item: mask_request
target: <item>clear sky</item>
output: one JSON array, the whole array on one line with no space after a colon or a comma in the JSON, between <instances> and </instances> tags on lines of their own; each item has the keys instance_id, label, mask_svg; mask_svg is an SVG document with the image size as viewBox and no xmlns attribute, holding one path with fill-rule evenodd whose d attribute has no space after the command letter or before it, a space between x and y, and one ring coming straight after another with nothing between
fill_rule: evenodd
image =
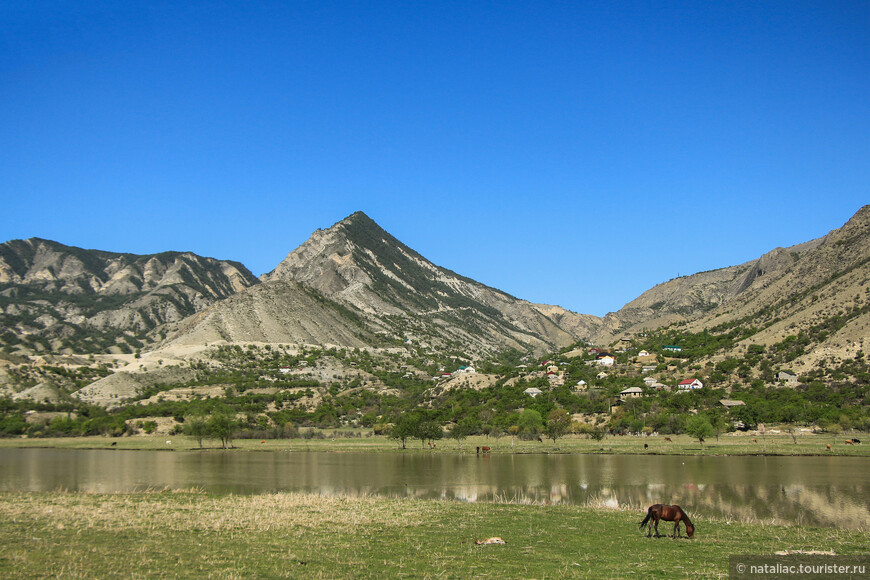
<instances>
[{"instance_id":1,"label":"clear sky","mask_svg":"<svg viewBox=\"0 0 870 580\"><path fill-rule=\"evenodd\" d=\"M258 275L268 272L313 232L362 209L390 233L435 263L521 298L599 315L616 310L657 283L686 274L743 263L774 248L808 241L843 225L870 197L870 2L539 1L535 2L202 1L2 0L0 9L0 241L37 236L80 247L145 254L176 249L243 263Z\"/></svg>"}]
</instances>

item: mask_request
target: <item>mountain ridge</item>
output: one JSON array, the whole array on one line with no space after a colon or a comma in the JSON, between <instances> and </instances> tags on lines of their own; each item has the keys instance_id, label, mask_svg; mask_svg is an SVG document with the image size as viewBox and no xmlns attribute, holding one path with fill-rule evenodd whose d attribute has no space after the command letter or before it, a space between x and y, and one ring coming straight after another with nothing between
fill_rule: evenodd
<instances>
[{"instance_id":1,"label":"mountain ridge","mask_svg":"<svg viewBox=\"0 0 870 580\"><path fill-rule=\"evenodd\" d=\"M151 340L147 335L168 322L178 321L208 305L260 281L239 262L204 258L190 252L165 252L147 255L88 250L38 238L11 240L0 245L0 324L6 331L1 341L7 346L28 342L37 350L58 350L90 352L116 348L122 351L139 348Z\"/></svg>"},{"instance_id":2,"label":"mountain ridge","mask_svg":"<svg viewBox=\"0 0 870 580\"><path fill-rule=\"evenodd\" d=\"M435 348L452 348L470 355L478 355L511 348L541 352L577 341L583 329L590 329L597 324L597 317L576 314L557 306L537 305L524 301L432 263L388 233L363 212L357 211L326 229L318 229L270 272L260 277L262 284L291 281L316 292L332 303L339 304L366 326L369 331L397 344L416 342Z\"/></svg>"}]
</instances>

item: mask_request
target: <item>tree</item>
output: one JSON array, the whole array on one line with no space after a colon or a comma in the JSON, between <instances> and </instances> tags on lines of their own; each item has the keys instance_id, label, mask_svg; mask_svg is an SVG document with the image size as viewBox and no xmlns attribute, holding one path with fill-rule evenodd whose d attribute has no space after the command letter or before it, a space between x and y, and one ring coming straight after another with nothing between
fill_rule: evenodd
<instances>
[{"instance_id":1,"label":"tree","mask_svg":"<svg viewBox=\"0 0 870 580\"><path fill-rule=\"evenodd\" d=\"M705 437L709 438L715 434L715 430L707 417L702 415L695 415L686 422L686 432L690 435L698 439L702 446Z\"/></svg>"},{"instance_id":2,"label":"tree","mask_svg":"<svg viewBox=\"0 0 870 580\"><path fill-rule=\"evenodd\" d=\"M521 433L532 436L538 436L541 432L543 428L543 420L541 415L539 412L532 409L525 409L520 415L518 423Z\"/></svg>"},{"instance_id":3,"label":"tree","mask_svg":"<svg viewBox=\"0 0 870 580\"><path fill-rule=\"evenodd\" d=\"M208 433L213 437L220 440L223 448L231 447L234 434L238 427L238 423L230 415L220 412L211 416L207 422Z\"/></svg>"},{"instance_id":4,"label":"tree","mask_svg":"<svg viewBox=\"0 0 870 580\"><path fill-rule=\"evenodd\" d=\"M208 427L206 418L202 415L196 415L185 416L184 425L184 434L195 437L197 440L200 448L202 448L202 440L208 433Z\"/></svg>"},{"instance_id":5,"label":"tree","mask_svg":"<svg viewBox=\"0 0 870 580\"><path fill-rule=\"evenodd\" d=\"M439 423L430 420L426 420L419 423L415 436L421 439L421 445L424 445L427 440L431 442L443 438L443 430Z\"/></svg>"},{"instance_id":6,"label":"tree","mask_svg":"<svg viewBox=\"0 0 870 580\"><path fill-rule=\"evenodd\" d=\"M458 444L458 448L461 449L462 441L474 432L475 422L472 417L467 417L454 424L450 431L450 437L456 440Z\"/></svg>"},{"instance_id":7,"label":"tree","mask_svg":"<svg viewBox=\"0 0 870 580\"><path fill-rule=\"evenodd\" d=\"M395 423L390 432L390 437L401 441L402 449L406 449L406 440L416 436L421 419L418 413L405 413L400 416L399 420Z\"/></svg>"},{"instance_id":8,"label":"tree","mask_svg":"<svg viewBox=\"0 0 870 580\"><path fill-rule=\"evenodd\" d=\"M556 408L548 416L546 428L547 437L553 440L555 446L557 439L565 434L571 426L571 418L565 410L560 408Z\"/></svg>"}]
</instances>

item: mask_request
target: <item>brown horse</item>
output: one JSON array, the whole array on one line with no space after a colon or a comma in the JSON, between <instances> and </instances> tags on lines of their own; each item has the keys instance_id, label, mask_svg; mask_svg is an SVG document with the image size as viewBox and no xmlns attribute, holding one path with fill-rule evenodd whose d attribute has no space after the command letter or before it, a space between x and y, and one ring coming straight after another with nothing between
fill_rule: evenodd
<instances>
[{"instance_id":1,"label":"brown horse","mask_svg":"<svg viewBox=\"0 0 870 580\"><path fill-rule=\"evenodd\" d=\"M687 515L680 506L672 505L654 504L648 508L647 515L639 525L641 529L648 524L648 538L652 533L654 525L655 529L655 536L660 537L658 530L658 525L660 520L671 521L675 522L673 538L679 537L679 528L681 521L685 526L688 538L692 538L694 534L694 526Z\"/></svg>"}]
</instances>

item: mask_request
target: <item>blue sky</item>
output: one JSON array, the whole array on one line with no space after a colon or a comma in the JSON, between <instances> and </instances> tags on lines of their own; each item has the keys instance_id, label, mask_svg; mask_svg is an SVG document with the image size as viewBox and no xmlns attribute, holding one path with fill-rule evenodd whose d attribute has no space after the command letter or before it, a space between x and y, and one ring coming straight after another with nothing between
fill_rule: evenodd
<instances>
[{"instance_id":1,"label":"blue sky","mask_svg":"<svg viewBox=\"0 0 870 580\"><path fill-rule=\"evenodd\" d=\"M437 264L527 300L602 316L671 277L742 263L772 249L810 240L844 224L870 197L870 2L358 2L4 1L0 8L0 239L41 237L84 248L140 253L179 250L243 262L257 275L267 272L318 228L326 228L357 210L365 212L393 235Z\"/></svg>"}]
</instances>

